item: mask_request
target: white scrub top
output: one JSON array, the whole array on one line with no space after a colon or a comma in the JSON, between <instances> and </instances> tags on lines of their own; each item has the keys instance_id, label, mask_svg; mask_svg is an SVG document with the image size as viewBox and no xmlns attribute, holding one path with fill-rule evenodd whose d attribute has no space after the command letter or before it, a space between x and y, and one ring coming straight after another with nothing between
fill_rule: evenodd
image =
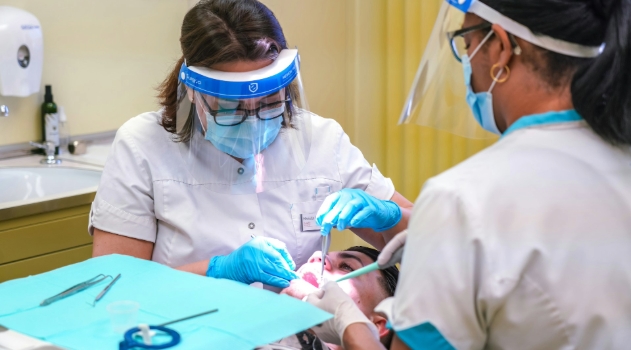
<instances>
[{"instance_id":1,"label":"white scrub top","mask_svg":"<svg viewBox=\"0 0 631 350\"><path fill-rule=\"evenodd\" d=\"M603 141L582 121L551 125L537 125L513 131L492 146L442 174L428 181L416 202L409 226L398 286L394 297L378 307L389 314L391 324L401 339L414 349L627 349L631 347L631 148L616 148Z\"/></svg>"},{"instance_id":2,"label":"white scrub top","mask_svg":"<svg viewBox=\"0 0 631 350\"><path fill-rule=\"evenodd\" d=\"M174 267L230 253L251 239L251 235L275 238L285 242L290 253L298 266L306 262L313 252L320 249L321 236L318 230L303 232L301 216L315 215L327 195L345 188L361 189L380 199L390 199L394 193L392 181L381 174L378 169L367 162L359 149L353 146L339 124L333 120L312 115L312 142L308 160L300 175L280 187L260 193L234 195L210 191L188 174L177 143L171 141L172 135L159 126L160 112L143 113L127 122L118 130L91 210L89 230L92 234L94 228L155 243L152 260Z\"/></svg>"}]
</instances>

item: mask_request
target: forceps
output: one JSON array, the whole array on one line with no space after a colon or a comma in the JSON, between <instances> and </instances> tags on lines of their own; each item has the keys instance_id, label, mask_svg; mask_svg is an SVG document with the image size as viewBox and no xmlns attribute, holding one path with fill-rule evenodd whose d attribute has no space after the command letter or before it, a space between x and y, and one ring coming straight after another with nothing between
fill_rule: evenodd
<instances>
[{"instance_id":1,"label":"forceps","mask_svg":"<svg viewBox=\"0 0 631 350\"><path fill-rule=\"evenodd\" d=\"M120 272L102 291L98 294L93 303L93 306L95 306L98 301L107 293L112 286L121 276Z\"/></svg>"},{"instance_id":2,"label":"forceps","mask_svg":"<svg viewBox=\"0 0 631 350\"><path fill-rule=\"evenodd\" d=\"M323 234L321 238L321 251L322 255L321 260L321 271L320 280L322 280L324 271L325 269L325 264L326 258L328 254L331 242L331 234L329 231L329 233L325 235Z\"/></svg>"},{"instance_id":3,"label":"forceps","mask_svg":"<svg viewBox=\"0 0 631 350\"><path fill-rule=\"evenodd\" d=\"M67 297L73 295L90 287L108 278L112 278L111 276L107 275L100 274L88 280L75 285L65 290L58 294L46 299L40 303L40 306L46 306L52 303Z\"/></svg>"}]
</instances>

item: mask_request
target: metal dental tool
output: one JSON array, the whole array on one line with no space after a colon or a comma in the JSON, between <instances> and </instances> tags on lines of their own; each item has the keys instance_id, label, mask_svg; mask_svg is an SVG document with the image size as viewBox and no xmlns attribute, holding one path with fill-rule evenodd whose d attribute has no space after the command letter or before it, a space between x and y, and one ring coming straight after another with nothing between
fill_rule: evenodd
<instances>
[{"instance_id":1,"label":"metal dental tool","mask_svg":"<svg viewBox=\"0 0 631 350\"><path fill-rule=\"evenodd\" d=\"M40 306L45 306L69 296L73 295L90 287L99 283L107 278L112 278L112 276L100 274L86 281L82 282L67 289L58 294L46 299L40 303Z\"/></svg>"},{"instance_id":2,"label":"metal dental tool","mask_svg":"<svg viewBox=\"0 0 631 350\"><path fill-rule=\"evenodd\" d=\"M328 254L331 242L331 236L330 231L327 235L322 235L321 240L321 251L322 255L321 260L321 271L320 280L322 280L325 267L326 258Z\"/></svg>"},{"instance_id":3,"label":"metal dental tool","mask_svg":"<svg viewBox=\"0 0 631 350\"><path fill-rule=\"evenodd\" d=\"M98 302L109 290L112 286L121 276L120 272L102 291L98 294L93 303L93 306L95 306L96 302Z\"/></svg>"}]
</instances>

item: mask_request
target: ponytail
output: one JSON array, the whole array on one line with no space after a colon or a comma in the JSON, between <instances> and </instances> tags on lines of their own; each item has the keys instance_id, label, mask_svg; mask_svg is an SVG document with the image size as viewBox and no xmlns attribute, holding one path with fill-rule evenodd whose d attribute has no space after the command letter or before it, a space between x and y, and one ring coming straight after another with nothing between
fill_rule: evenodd
<instances>
[{"instance_id":1,"label":"ponytail","mask_svg":"<svg viewBox=\"0 0 631 350\"><path fill-rule=\"evenodd\" d=\"M571 90L574 107L596 133L605 140L616 145L631 145L631 0L613 0L610 7L603 12L609 17L604 42L605 46L603 52L597 57L579 68L574 75L571 86ZM601 1L605 3L609 1Z\"/></svg>"},{"instance_id":2,"label":"ponytail","mask_svg":"<svg viewBox=\"0 0 631 350\"><path fill-rule=\"evenodd\" d=\"M174 134L177 134L177 128L176 119L178 106L180 102L178 98L183 96L178 96L179 80L179 73L181 66L184 62L184 56L177 61L175 66L164 81L160 85L158 88L158 97L160 105L163 107L162 117L160 125L167 131Z\"/></svg>"}]
</instances>

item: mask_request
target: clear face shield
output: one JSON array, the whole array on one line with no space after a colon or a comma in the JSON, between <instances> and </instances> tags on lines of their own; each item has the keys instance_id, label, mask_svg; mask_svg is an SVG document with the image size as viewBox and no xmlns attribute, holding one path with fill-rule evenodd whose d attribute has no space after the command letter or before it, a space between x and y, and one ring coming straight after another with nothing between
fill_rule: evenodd
<instances>
[{"instance_id":1,"label":"clear face shield","mask_svg":"<svg viewBox=\"0 0 631 350\"><path fill-rule=\"evenodd\" d=\"M399 124L413 123L449 132L456 135L476 139L492 138L497 136L484 130L475 119L466 101L467 89L464 70L461 62L467 51L464 35L479 30L490 29L492 24L498 24L512 35L551 51L574 57L597 57L604 47L587 47L542 35L535 34L526 27L501 14L478 0L446 0L441 7L415 77L413 84L400 117ZM466 13L474 13L487 22L470 28L462 28ZM480 47L492 37L492 30L479 45ZM513 42L515 55L521 54L521 49Z\"/></svg>"},{"instance_id":2,"label":"clear face shield","mask_svg":"<svg viewBox=\"0 0 631 350\"><path fill-rule=\"evenodd\" d=\"M412 123L448 132L459 136L476 139L492 138L496 136L486 131L478 124L466 102L466 89L463 68L459 60L455 59L454 54L462 55L466 50L463 37L458 35L454 36L463 24L465 13L444 2L441 8L424 52L411 89L399 120L399 124Z\"/></svg>"},{"instance_id":3,"label":"clear face shield","mask_svg":"<svg viewBox=\"0 0 631 350\"><path fill-rule=\"evenodd\" d=\"M180 74L179 101L177 118L178 134L190 133L192 137L186 142L181 143L181 154L187 166L187 170L194 179L212 191L221 193L242 194L258 193L278 187L295 178L302 170L308 159L311 143L311 121L299 71L299 60L297 50L282 50L276 60L268 66L254 71L233 73L183 65Z\"/></svg>"}]
</instances>

